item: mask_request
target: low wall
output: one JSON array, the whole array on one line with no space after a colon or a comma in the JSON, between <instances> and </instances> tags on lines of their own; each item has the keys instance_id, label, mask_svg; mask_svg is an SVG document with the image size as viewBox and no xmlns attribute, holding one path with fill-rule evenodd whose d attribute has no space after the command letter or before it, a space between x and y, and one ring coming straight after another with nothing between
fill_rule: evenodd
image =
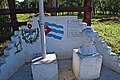
<instances>
[{"instance_id":1,"label":"low wall","mask_svg":"<svg viewBox=\"0 0 120 80\"><path fill-rule=\"evenodd\" d=\"M25 61L25 55L22 48L22 44L19 32L21 31L15 31L15 35L11 36L11 40L8 44L8 47L4 49L4 56L3 54L0 58L0 80L6 80L14 74L20 67L24 65Z\"/></svg>"},{"instance_id":2,"label":"low wall","mask_svg":"<svg viewBox=\"0 0 120 80\"><path fill-rule=\"evenodd\" d=\"M96 35L95 44L98 52L102 54L103 56L103 65L119 73L120 73L120 62L118 61L120 61L117 57L117 54L112 52L112 49L108 46L107 46L105 41L103 41L101 36L98 35L98 32Z\"/></svg>"}]
</instances>

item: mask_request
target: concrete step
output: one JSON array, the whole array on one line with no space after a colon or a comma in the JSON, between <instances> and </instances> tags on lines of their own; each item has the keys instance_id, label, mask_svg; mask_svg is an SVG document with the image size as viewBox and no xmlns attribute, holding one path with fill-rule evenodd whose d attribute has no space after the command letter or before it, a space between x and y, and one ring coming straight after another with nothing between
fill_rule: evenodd
<instances>
[{"instance_id":1,"label":"concrete step","mask_svg":"<svg viewBox=\"0 0 120 80\"><path fill-rule=\"evenodd\" d=\"M10 54L10 50L13 48L10 47L8 47L4 49L4 54L5 56L9 56Z\"/></svg>"},{"instance_id":2,"label":"concrete step","mask_svg":"<svg viewBox=\"0 0 120 80\"><path fill-rule=\"evenodd\" d=\"M1 56L0 57L0 73L1 71L1 66L5 64L6 63L5 56L3 55Z\"/></svg>"},{"instance_id":3,"label":"concrete step","mask_svg":"<svg viewBox=\"0 0 120 80\"><path fill-rule=\"evenodd\" d=\"M14 41L10 41L8 44L8 47L14 47L15 46L15 42Z\"/></svg>"}]
</instances>

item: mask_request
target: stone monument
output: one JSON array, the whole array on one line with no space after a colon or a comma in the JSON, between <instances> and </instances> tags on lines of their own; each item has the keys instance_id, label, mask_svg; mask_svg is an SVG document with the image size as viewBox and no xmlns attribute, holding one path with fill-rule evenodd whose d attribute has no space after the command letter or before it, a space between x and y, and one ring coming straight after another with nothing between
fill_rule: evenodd
<instances>
[{"instance_id":1,"label":"stone monument","mask_svg":"<svg viewBox=\"0 0 120 80\"><path fill-rule=\"evenodd\" d=\"M94 31L90 28L87 28L82 31L83 43L80 47L79 49L74 49L73 52L73 62L72 67L73 65L73 71L77 79L78 80L83 80L94 79L99 78L100 74L101 67L102 61L102 56L98 53L97 52L96 48L94 44L95 35Z\"/></svg>"},{"instance_id":2,"label":"stone monument","mask_svg":"<svg viewBox=\"0 0 120 80\"><path fill-rule=\"evenodd\" d=\"M81 55L85 56L89 55L87 56L94 54L96 54L97 53L96 48L94 44L95 34L91 28L86 28L88 29L85 29L82 31L83 43L80 47L79 51Z\"/></svg>"}]
</instances>

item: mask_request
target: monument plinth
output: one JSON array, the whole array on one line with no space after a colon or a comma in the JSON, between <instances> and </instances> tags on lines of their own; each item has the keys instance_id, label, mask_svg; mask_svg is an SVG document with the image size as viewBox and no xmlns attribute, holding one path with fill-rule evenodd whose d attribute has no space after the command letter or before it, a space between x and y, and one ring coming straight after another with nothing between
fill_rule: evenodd
<instances>
[{"instance_id":1,"label":"monument plinth","mask_svg":"<svg viewBox=\"0 0 120 80\"><path fill-rule=\"evenodd\" d=\"M98 53L97 52L96 48L94 44L94 39L95 35L92 29L91 28L87 28L83 30L82 33L83 39L83 43L80 47L79 49L73 49L73 63L72 65L74 74L75 74L77 80L88 80L95 79L99 78L101 69L102 59L102 55L101 55Z\"/></svg>"},{"instance_id":2,"label":"monument plinth","mask_svg":"<svg viewBox=\"0 0 120 80\"><path fill-rule=\"evenodd\" d=\"M33 77L34 80L58 80L58 64L55 53L51 53L53 54L46 54L46 58L38 57L32 60L32 65L31 65Z\"/></svg>"}]
</instances>

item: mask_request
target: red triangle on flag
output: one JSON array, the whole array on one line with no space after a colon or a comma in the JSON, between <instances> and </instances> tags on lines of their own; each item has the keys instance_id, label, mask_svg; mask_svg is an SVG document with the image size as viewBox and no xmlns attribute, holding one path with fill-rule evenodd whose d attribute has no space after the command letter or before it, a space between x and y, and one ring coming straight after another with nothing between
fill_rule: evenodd
<instances>
[{"instance_id":1,"label":"red triangle on flag","mask_svg":"<svg viewBox=\"0 0 120 80\"><path fill-rule=\"evenodd\" d=\"M47 34L51 31L51 27L50 29L46 24L45 27L45 34Z\"/></svg>"}]
</instances>

